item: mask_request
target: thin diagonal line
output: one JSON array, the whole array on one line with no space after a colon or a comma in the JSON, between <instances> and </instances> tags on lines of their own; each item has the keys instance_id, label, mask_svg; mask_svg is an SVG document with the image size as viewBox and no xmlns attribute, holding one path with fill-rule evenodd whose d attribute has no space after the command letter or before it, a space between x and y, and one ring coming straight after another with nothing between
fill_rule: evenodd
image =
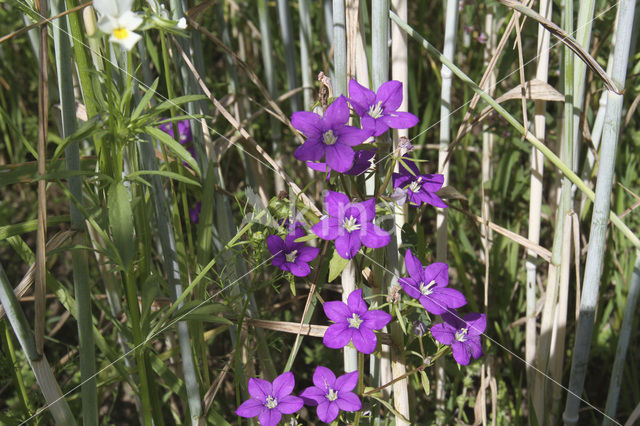
<instances>
[{"instance_id":1,"label":"thin diagonal line","mask_svg":"<svg viewBox=\"0 0 640 426\"><path fill-rule=\"evenodd\" d=\"M197 309L210 300L216 297L224 291L228 289L245 277L259 268L282 252L282 250L273 255L250 270L214 294L205 299L199 304L183 314L176 318L167 325L150 336L148 336L145 340L104 367L91 376L74 387L49 404L39 408L37 412L29 418L18 425L20 426L26 423L45 412L50 406L63 399L76 391L85 383L94 378L141 347L151 341L157 336L173 326L174 324L178 322L187 315Z\"/></svg>"},{"instance_id":2,"label":"thin diagonal line","mask_svg":"<svg viewBox=\"0 0 640 426\"><path fill-rule=\"evenodd\" d=\"M537 372L553 383L577 398L582 402L583 402L608 419L621 426L621 423L610 417L600 409L582 398L553 378L543 372L534 365L529 363L523 358L499 342L488 335L485 330L485 332L480 333L486 338L509 354ZM459 320L464 321L458 314L457 312L451 310L446 306L443 305L438 301L430 297L430 301L431 301L455 316ZM364 253L362 253L364 257L370 260L378 266L380 267L397 279L402 278L397 276L387 268L379 263L374 259ZM480 331L473 325L470 327L473 328L477 331Z\"/></svg>"}]
</instances>

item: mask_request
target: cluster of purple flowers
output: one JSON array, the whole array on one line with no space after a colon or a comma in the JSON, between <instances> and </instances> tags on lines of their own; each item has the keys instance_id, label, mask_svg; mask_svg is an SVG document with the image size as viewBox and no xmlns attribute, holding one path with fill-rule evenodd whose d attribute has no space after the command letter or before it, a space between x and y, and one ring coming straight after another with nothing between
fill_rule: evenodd
<instances>
[{"instance_id":1,"label":"cluster of purple flowers","mask_svg":"<svg viewBox=\"0 0 640 426\"><path fill-rule=\"evenodd\" d=\"M329 174L333 171L350 175L359 175L370 169L376 148L353 150L356 145L366 144L391 128L402 129L413 127L419 120L411 113L397 111L402 102L402 83L395 81L386 82L375 93L352 80L349 84L349 98L341 96L328 106L324 115L303 111L292 114L292 124L308 139L294 151L294 156L314 170ZM418 300L427 312L441 316L444 322L432 326L430 331L436 341L451 346L454 359L463 366L482 355L481 336L487 326L484 314L468 314L461 318L454 310L467 304L464 294L449 286L448 264L436 263L424 267L411 250L406 250L405 263L409 276L398 279L405 293ZM313 376L314 386L305 389L298 397L291 394L295 385L293 374L287 371L272 382L250 378L248 389L251 397L235 411L241 417L258 417L261 425L276 425L283 415L295 413L304 405L317 406L317 414L321 421L329 423L336 419L340 411L358 411L361 407L360 399L352 391L357 384L358 372L352 372L337 378L331 370L318 365ZM335 242L335 250L343 259L353 259L363 246L373 249L384 247L392 240L389 233L374 223L376 216L375 198L356 202L341 192L327 191L324 200L326 215L309 230L319 238ZM391 315L381 310L370 310L362 295L363 290L359 289L348 294L347 302L327 301L323 307L327 318L333 322L323 335L323 342L328 348L339 349L351 344L362 354L372 354L378 345L375 331L384 328L392 319ZM437 194L445 182L442 174L423 174L411 158L406 155L399 159L399 172L392 174L394 193L391 198L401 204L405 202L412 206L427 204L442 208L448 207ZM311 270L309 263L317 257L319 250L299 241L305 235L304 224L295 221L284 237L273 235L267 237L267 246L272 256L273 265L298 277L307 276ZM349 126L350 106L359 117L360 127Z\"/></svg>"},{"instance_id":2,"label":"cluster of purple flowers","mask_svg":"<svg viewBox=\"0 0 640 426\"><path fill-rule=\"evenodd\" d=\"M247 418L257 417L262 426L276 426L280 421L283 414L292 414L298 411L305 405L317 407L316 411L319 419L323 422L330 423L336 419L340 410L351 412L361 410L361 402L357 395L351 391L357 386L358 376L358 371L345 374L337 378L331 370L322 366L317 366L313 376L314 386L308 387L301 392L299 397L291 394L295 386L295 376L290 372L286 372L276 378L272 383L265 380L254 378L249 379L248 390L251 398L241 404L236 411L237 415Z\"/></svg>"}]
</instances>

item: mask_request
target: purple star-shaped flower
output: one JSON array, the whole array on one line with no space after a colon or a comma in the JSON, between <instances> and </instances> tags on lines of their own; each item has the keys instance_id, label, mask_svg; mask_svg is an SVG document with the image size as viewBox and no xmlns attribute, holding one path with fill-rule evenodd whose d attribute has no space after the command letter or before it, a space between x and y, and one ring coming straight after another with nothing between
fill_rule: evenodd
<instances>
[{"instance_id":1,"label":"purple star-shaped flower","mask_svg":"<svg viewBox=\"0 0 640 426\"><path fill-rule=\"evenodd\" d=\"M335 246L339 255L346 259L351 259L356 255L362 244L370 248L378 248L386 246L390 241L390 237L388 233L373 223L375 216L375 198L359 203L351 203L346 195L338 192L328 191L325 198L325 207L329 217L323 219L312 227L312 231L319 237L326 240L335 240Z\"/></svg>"},{"instance_id":2,"label":"purple star-shaped flower","mask_svg":"<svg viewBox=\"0 0 640 426\"><path fill-rule=\"evenodd\" d=\"M295 385L294 375L290 372L286 372L276 378L272 383L265 380L254 378L249 378L248 389L251 398L241 404L236 411L236 414L242 417L249 418L257 416L259 421L262 426L274 426L279 423L283 414L291 414L296 412L302 408L304 403L301 397L290 395Z\"/></svg>"},{"instance_id":3,"label":"purple star-shaped flower","mask_svg":"<svg viewBox=\"0 0 640 426\"><path fill-rule=\"evenodd\" d=\"M401 278L398 280L405 292L410 296L418 300L427 311L433 314L438 315L443 314L449 308L458 308L466 304L466 300L464 296L460 291L447 287L449 282L448 267L447 263L434 263L424 268L419 260L408 249L405 255L405 265L410 276Z\"/></svg>"},{"instance_id":4,"label":"purple star-shaped flower","mask_svg":"<svg viewBox=\"0 0 640 426\"><path fill-rule=\"evenodd\" d=\"M350 175L359 175L363 173L371 167L371 160L375 155L377 149L373 149L369 150L361 150L355 151L355 154L353 166L343 174ZM331 170L327 163L321 162L315 162L307 161L306 163L308 167L319 172L328 173L327 181L330 177Z\"/></svg>"},{"instance_id":5,"label":"purple star-shaped flower","mask_svg":"<svg viewBox=\"0 0 640 426\"><path fill-rule=\"evenodd\" d=\"M307 276L310 272L310 268L308 264L318 255L319 249L317 248L308 246L302 242L296 243L295 240L305 235L303 228L296 223L292 232L287 235L283 240L280 236L272 235L267 237L267 246L270 252L275 257L271 260L273 265L296 276L302 277Z\"/></svg>"},{"instance_id":6,"label":"purple star-shaped flower","mask_svg":"<svg viewBox=\"0 0 640 426\"><path fill-rule=\"evenodd\" d=\"M321 421L325 423L330 423L334 421L338 415L340 410L352 412L360 410L362 406L361 402L357 396L352 390L356 387L358 379L358 371L345 374L337 378L331 370L322 366L318 366L315 371L313 377L313 382L315 386L309 387L302 391L299 396L303 398L305 404L311 406L317 406L317 414Z\"/></svg>"},{"instance_id":7,"label":"purple star-shaped flower","mask_svg":"<svg viewBox=\"0 0 640 426\"><path fill-rule=\"evenodd\" d=\"M481 336L484 332L486 328L486 315L477 313L470 313L461 318L450 310L442 314L442 318L445 322L434 325L430 330L434 338L442 344L451 346L454 358L458 364L465 365L469 364L471 355L475 360L483 355Z\"/></svg>"},{"instance_id":8,"label":"purple star-shaped flower","mask_svg":"<svg viewBox=\"0 0 640 426\"><path fill-rule=\"evenodd\" d=\"M448 207L436 193L443 187L444 177L442 174L421 174L417 166L408 156L404 156L403 160L400 164L400 172L392 175L394 188L400 188L407 191L407 199L411 204L418 205L423 203L430 204L436 207L444 208Z\"/></svg>"},{"instance_id":9,"label":"purple star-shaped flower","mask_svg":"<svg viewBox=\"0 0 640 426\"><path fill-rule=\"evenodd\" d=\"M330 168L342 173L348 171L353 165L355 153L352 147L362 143L371 136L371 131L345 125L349 119L349 108L346 97L340 95L327 109L323 116L307 111L297 111L291 117L292 125L303 133L309 139L295 150L294 155L300 161L319 161L326 156L326 162Z\"/></svg>"},{"instance_id":10,"label":"purple star-shaped flower","mask_svg":"<svg viewBox=\"0 0 640 426\"><path fill-rule=\"evenodd\" d=\"M190 120L180 120L175 123L176 124L179 136L179 142L184 145L190 143L193 139L189 121ZM158 129L159 128L166 133L175 138L174 131L174 123L169 122L158 125Z\"/></svg>"},{"instance_id":11,"label":"purple star-shaped flower","mask_svg":"<svg viewBox=\"0 0 640 426\"><path fill-rule=\"evenodd\" d=\"M386 132L389 128L400 129L405 129L415 126L419 121L416 116L408 112L401 112L397 111L402 102L402 83L398 81L393 80L382 84L376 93L369 89L361 85L352 79L349 83L349 88L350 102L355 111L361 118L361 124L364 129L368 129L374 132L372 136L378 136Z\"/></svg>"},{"instance_id":12,"label":"purple star-shaped flower","mask_svg":"<svg viewBox=\"0 0 640 426\"><path fill-rule=\"evenodd\" d=\"M325 302L323 306L325 313L329 319L336 323L329 326L323 337L323 342L327 347L335 349L344 348L351 340L357 350L367 355L374 351L377 343L377 338L373 330L382 329L392 319L391 315L381 310L368 310L368 306L362 297L362 288L354 291L348 296L347 303L340 301Z\"/></svg>"}]
</instances>

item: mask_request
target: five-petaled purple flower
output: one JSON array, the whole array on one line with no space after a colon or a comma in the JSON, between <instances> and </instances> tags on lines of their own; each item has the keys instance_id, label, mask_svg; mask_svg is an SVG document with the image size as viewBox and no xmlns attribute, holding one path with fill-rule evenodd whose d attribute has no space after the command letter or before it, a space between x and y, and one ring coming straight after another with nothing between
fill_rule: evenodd
<instances>
[{"instance_id":1,"label":"five-petaled purple flower","mask_svg":"<svg viewBox=\"0 0 640 426\"><path fill-rule=\"evenodd\" d=\"M319 249L317 248L308 246L302 242L296 243L295 240L305 235L303 228L296 223L292 232L287 235L284 240L281 237L273 235L267 237L267 245L270 252L275 257L271 260L273 265L296 276L302 277L307 276L310 272L310 268L308 264L318 255Z\"/></svg>"},{"instance_id":2,"label":"five-petaled purple flower","mask_svg":"<svg viewBox=\"0 0 640 426\"><path fill-rule=\"evenodd\" d=\"M407 198L410 204L419 205L423 203L430 204L436 207L444 208L448 207L436 193L443 187L444 177L442 174L421 174L418 168L415 164L408 156L404 156L403 160L400 164L400 173L393 173L393 184L394 188L400 188L407 191Z\"/></svg>"},{"instance_id":3,"label":"five-petaled purple flower","mask_svg":"<svg viewBox=\"0 0 640 426\"><path fill-rule=\"evenodd\" d=\"M336 323L329 326L323 337L323 342L327 347L335 349L344 348L351 340L357 350L367 355L374 351L377 343L377 338L373 330L382 329L392 319L391 315L381 310L368 310L368 306L362 297L362 289L358 289L349 294L346 305L343 301L335 301L325 302L323 306L325 313L329 319Z\"/></svg>"},{"instance_id":4,"label":"five-petaled purple flower","mask_svg":"<svg viewBox=\"0 0 640 426\"><path fill-rule=\"evenodd\" d=\"M449 282L448 267L446 263L439 262L431 264L424 268L419 260L408 249L405 255L405 265L410 276L402 278L398 280L405 292L410 296L418 300L427 311L433 314L438 315L442 314L450 308L458 308L466 304L466 300L464 296L460 291L447 287Z\"/></svg>"},{"instance_id":5,"label":"five-petaled purple flower","mask_svg":"<svg viewBox=\"0 0 640 426\"><path fill-rule=\"evenodd\" d=\"M483 355L481 336L486 328L486 318L484 314L474 313L467 314L462 319L455 313L448 311L442 314L442 318L445 322L434 325L431 329L431 333L436 340L442 344L451 346L454 358L458 364L465 365L469 364L471 355L475 360Z\"/></svg>"},{"instance_id":6,"label":"five-petaled purple flower","mask_svg":"<svg viewBox=\"0 0 640 426\"><path fill-rule=\"evenodd\" d=\"M312 231L319 237L326 240L335 240L335 246L339 255L346 259L351 259L356 255L362 244L370 248L378 248L386 246L390 241L390 235L385 231L373 223L375 216L375 198L359 203L351 203L346 195L338 192L328 191L325 198L325 207L329 217L323 219L312 227Z\"/></svg>"},{"instance_id":7,"label":"five-petaled purple flower","mask_svg":"<svg viewBox=\"0 0 640 426\"><path fill-rule=\"evenodd\" d=\"M297 111L291 117L292 125L303 133L309 139L295 150L294 155L300 161L319 161L326 156L326 162L330 168L342 173L348 171L353 165L355 153L352 147L362 143L371 136L371 131L345 125L349 119L349 108L346 97L342 95L329 106L323 116L307 111Z\"/></svg>"},{"instance_id":8,"label":"five-petaled purple flower","mask_svg":"<svg viewBox=\"0 0 640 426\"><path fill-rule=\"evenodd\" d=\"M373 136L378 136L386 132L389 128L400 129L405 129L415 126L418 122L418 118L414 115L408 112L401 112L397 111L402 102L402 83L394 80L383 83L376 93L369 89L361 85L354 80L350 80L349 87L350 102L355 111L361 118L361 122L362 128L373 131Z\"/></svg>"},{"instance_id":9,"label":"five-petaled purple flower","mask_svg":"<svg viewBox=\"0 0 640 426\"><path fill-rule=\"evenodd\" d=\"M248 389L251 398L241 404L236 411L237 415L247 418L258 416L259 421L262 426L274 426L278 424L282 418L282 414L291 414L296 412L302 408L304 404L302 398L291 395L295 384L294 375L290 372L286 372L276 378L272 383L265 380L254 378L249 378Z\"/></svg>"},{"instance_id":10,"label":"five-petaled purple flower","mask_svg":"<svg viewBox=\"0 0 640 426\"><path fill-rule=\"evenodd\" d=\"M325 423L330 423L334 421L338 415L340 410L351 412L361 410L361 402L357 396L352 390L356 387L358 379L358 371L345 374L337 378L331 370L322 366L318 366L315 371L313 377L314 386L307 388L300 393L300 397L303 398L305 404L311 406L317 406L317 414L320 420Z\"/></svg>"}]
</instances>

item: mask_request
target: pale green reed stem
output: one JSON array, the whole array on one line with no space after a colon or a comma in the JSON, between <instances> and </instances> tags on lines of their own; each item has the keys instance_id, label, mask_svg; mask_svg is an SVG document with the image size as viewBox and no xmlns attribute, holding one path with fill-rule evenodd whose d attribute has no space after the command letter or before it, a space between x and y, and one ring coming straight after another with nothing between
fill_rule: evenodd
<instances>
[{"instance_id":1,"label":"pale green reed stem","mask_svg":"<svg viewBox=\"0 0 640 426\"><path fill-rule=\"evenodd\" d=\"M444 186L448 185L449 177L449 168L450 162L445 162L450 142L451 122L451 90L453 78L452 70L443 62L441 70L442 83L440 101L440 132L438 160L438 172L444 175ZM446 0L446 11L443 56L452 63L455 53L458 15L458 0ZM436 226L436 258L438 262L447 262L448 230L448 209L437 209ZM443 357L436 364L436 409L440 411L444 410L445 393L444 386L445 379L444 366L445 361Z\"/></svg>"},{"instance_id":2,"label":"pale green reed stem","mask_svg":"<svg viewBox=\"0 0 640 426\"><path fill-rule=\"evenodd\" d=\"M82 418L85 425L98 425L97 389L95 374L95 346L93 336L92 304L90 286L91 282L88 265L88 258L86 250L72 250L71 254L74 286L77 305L77 322L79 338L79 351L82 386ZM57 76L62 118L62 138L67 137L76 131L76 109L73 80L73 65L66 17L52 23ZM70 202L70 215L71 229L75 230L74 245L85 248L88 244L84 217L72 202ZM66 147L65 153L67 170L76 171L80 169L79 143L75 142ZM82 185L80 176L70 176L68 179L70 191L77 200L82 200ZM64 2L60 0L51 1L52 14L58 14L64 10Z\"/></svg>"},{"instance_id":3,"label":"pale green reed stem","mask_svg":"<svg viewBox=\"0 0 640 426\"><path fill-rule=\"evenodd\" d=\"M267 90L273 99L277 98L277 86L275 69L274 64L274 56L267 0L259 0L257 4L258 8L259 22L260 26L262 54ZM272 144L272 152L279 165L282 165L281 150L281 137L282 133L279 121L274 116L269 116L270 126L270 133ZM275 192L278 193L285 188L284 181L279 174L274 174L274 180ZM305 110L307 109L305 100Z\"/></svg>"},{"instance_id":4,"label":"pale green reed stem","mask_svg":"<svg viewBox=\"0 0 640 426\"><path fill-rule=\"evenodd\" d=\"M46 404L52 415L57 425L77 425L75 420L55 378L52 370L44 354L38 354L33 334L29 327L27 319L15 295L3 268L0 263L0 300L5 310L6 315L31 367L45 400Z\"/></svg>"},{"instance_id":5,"label":"pale green reed stem","mask_svg":"<svg viewBox=\"0 0 640 426\"><path fill-rule=\"evenodd\" d=\"M298 0L300 23L300 47L302 80L303 92L303 109L309 111L314 103L313 94L313 81L311 63L311 56L310 52L312 36L312 30L310 12L310 5L309 0Z\"/></svg>"},{"instance_id":6,"label":"pale green reed stem","mask_svg":"<svg viewBox=\"0 0 640 426\"><path fill-rule=\"evenodd\" d=\"M627 351L629 344L634 318L636 315L637 303L640 292L640 251L636 250L636 260L626 301L626 305L622 325L619 334L615 359L611 373L611 377L605 410L606 415L614 419L622 381ZM603 426L610 426L614 422L606 416L603 421Z\"/></svg>"},{"instance_id":7,"label":"pale green reed stem","mask_svg":"<svg viewBox=\"0 0 640 426\"><path fill-rule=\"evenodd\" d=\"M531 396L534 391L534 373L533 366L535 362L537 333L536 304L536 285L537 268L535 260L538 255L530 249L527 253L526 269L527 273L526 280L526 329L525 358L527 362L527 387ZM531 172L528 237L535 244L539 244L542 203L544 164L544 155L534 147L531 147L530 166ZM546 82L548 78L550 33L544 29L543 25L538 25L536 79ZM540 140L545 141L546 115L546 101L536 100L534 116L534 134ZM553 2L549 0L541 0L539 12L543 17L551 20Z\"/></svg>"},{"instance_id":8,"label":"pale green reed stem","mask_svg":"<svg viewBox=\"0 0 640 426\"><path fill-rule=\"evenodd\" d=\"M550 368L549 359L555 349L551 345L560 274L563 261L570 262L570 258L562 258L562 244L564 232L571 232L571 229L564 229L564 219L572 204L571 181L566 176L562 178L561 197L555 213L555 222L551 261L549 265L548 279L545 294L544 308L542 314L539 340L537 346L537 352L536 361L538 370L547 374ZM574 60L572 51L566 45L563 50L563 69L561 73L564 77L563 85L565 97L561 145L561 159L565 164L569 164L574 170L573 143L573 66ZM535 385L534 394L534 406L537 418L542 419L551 413L551 388L554 384L546 379L546 375L536 374L534 381ZM569 34L573 33L573 0L565 0L563 4L563 29Z\"/></svg>"},{"instance_id":9,"label":"pale green reed stem","mask_svg":"<svg viewBox=\"0 0 640 426\"><path fill-rule=\"evenodd\" d=\"M285 56L287 80L287 86L288 90L293 90L298 87L297 70L296 66L297 61L293 36L294 33L291 15L289 7L289 2L286 0L276 0L277 4L281 35L285 51ZM298 111L300 104L299 95L297 94L290 98L290 103L292 112Z\"/></svg>"},{"instance_id":10,"label":"pale green reed stem","mask_svg":"<svg viewBox=\"0 0 640 426\"><path fill-rule=\"evenodd\" d=\"M566 407L563 416L565 423L571 425L578 423L579 398L582 394L586 375L596 307L603 265L607 226L610 213L610 201L622 112L623 96L609 92L608 97L602 144L589 239L589 243L580 306L580 314L577 326ZM617 31L613 65L611 77L618 87L624 88L634 19L635 0L622 0L619 4L618 16L619 22Z\"/></svg>"},{"instance_id":11,"label":"pale green reed stem","mask_svg":"<svg viewBox=\"0 0 640 426\"><path fill-rule=\"evenodd\" d=\"M345 4L344 0L333 0L333 34L334 48L333 65L334 75L332 78L332 83L335 97L341 94L347 94L347 64L346 41L346 23Z\"/></svg>"},{"instance_id":12,"label":"pale green reed stem","mask_svg":"<svg viewBox=\"0 0 640 426\"><path fill-rule=\"evenodd\" d=\"M589 199L594 200L595 194L584 181L583 181L573 172L569 166L562 161L541 141L525 129L521 123L507 111L494 99L484 91L469 77L452 62L445 57L423 37L404 21L399 18L395 13L390 12L391 18L396 22L412 37L420 43L423 48L433 55L441 62L451 69L455 75L472 88L475 92L520 133L524 135L525 140L540 151L542 152L546 159L556 167L576 185ZM611 212L609 218L612 222L634 246L640 248L640 240L624 223L615 213Z\"/></svg>"}]
</instances>

